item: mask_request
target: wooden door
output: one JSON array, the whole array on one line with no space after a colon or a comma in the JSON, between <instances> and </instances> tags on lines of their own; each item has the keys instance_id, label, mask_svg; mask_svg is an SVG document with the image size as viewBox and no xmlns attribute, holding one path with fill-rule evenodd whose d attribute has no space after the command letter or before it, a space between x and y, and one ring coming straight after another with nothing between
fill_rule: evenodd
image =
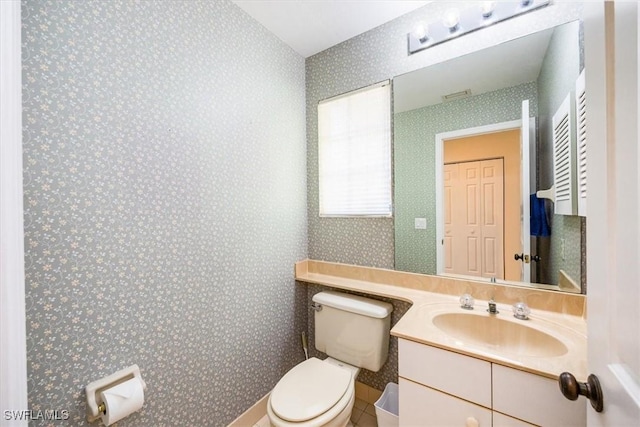
<instances>
[{"instance_id":1,"label":"wooden door","mask_svg":"<svg viewBox=\"0 0 640 427\"><path fill-rule=\"evenodd\" d=\"M498 159L448 164L444 166L444 231L445 273L504 279L504 202L503 159Z\"/></svg>"},{"instance_id":2,"label":"wooden door","mask_svg":"<svg viewBox=\"0 0 640 427\"><path fill-rule=\"evenodd\" d=\"M482 276L492 278L504 279L504 196L503 159L494 159L480 162L481 184L480 210L481 236Z\"/></svg>"}]
</instances>

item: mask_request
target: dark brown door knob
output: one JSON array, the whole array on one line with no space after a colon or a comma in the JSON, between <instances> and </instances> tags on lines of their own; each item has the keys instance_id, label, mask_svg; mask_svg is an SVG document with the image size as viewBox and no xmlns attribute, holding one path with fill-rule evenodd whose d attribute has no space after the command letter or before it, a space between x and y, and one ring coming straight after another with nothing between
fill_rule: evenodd
<instances>
[{"instance_id":1,"label":"dark brown door knob","mask_svg":"<svg viewBox=\"0 0 640 427\"><path fill-rule=\"evenodd\" d=\"M578 382L572 373L564 372L558 378L560 388L563 395L568 399L573 401L578 399L579 396L582 395L589 399L593 408L598 412L602 412L603 408L603 396L601 387L598 379L594 374L589 375L586 383Z\"/></svg>"}]
</instances>

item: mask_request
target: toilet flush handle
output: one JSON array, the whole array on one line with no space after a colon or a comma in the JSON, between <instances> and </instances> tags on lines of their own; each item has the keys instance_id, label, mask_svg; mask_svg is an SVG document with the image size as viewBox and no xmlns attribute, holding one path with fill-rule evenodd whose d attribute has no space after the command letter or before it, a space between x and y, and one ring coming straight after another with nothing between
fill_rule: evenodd
<instances>
[{"instance_id":1,"label":"toilet flush handle","mask_svg":"<svg viewBox=\"0 0 640 427\"><path fill-rule=\"evenodd\" d=\"M311 304L311 306L314 310L318 312L322 310L322 305L314 302L314 303Z\"/></svg>"}]
</instances>

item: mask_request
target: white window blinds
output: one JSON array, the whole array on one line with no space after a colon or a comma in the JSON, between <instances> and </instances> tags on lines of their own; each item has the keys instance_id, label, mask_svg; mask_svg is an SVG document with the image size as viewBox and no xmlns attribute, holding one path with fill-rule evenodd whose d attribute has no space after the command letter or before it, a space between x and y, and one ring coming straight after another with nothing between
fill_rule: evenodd
<instances>
[{"instance_id":1,"label":"white window blinds","mask_svg":"<svg viewBox=\"0 0 640 427\"><path fill-rule=\"evenodd\" d=\"M320 216L392 216L391 164L391 124L390 85L387 81L366 88L320 102L318 106L319 162L319 196Z\"/></svg>"}]
</instances>

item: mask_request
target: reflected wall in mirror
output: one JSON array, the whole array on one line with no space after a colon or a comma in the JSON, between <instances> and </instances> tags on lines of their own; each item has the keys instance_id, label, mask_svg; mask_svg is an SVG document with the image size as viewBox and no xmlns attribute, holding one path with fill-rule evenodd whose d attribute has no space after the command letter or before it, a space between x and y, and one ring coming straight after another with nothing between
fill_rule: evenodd
<instances>
[{"instance_id":1,"label":"reflected wall in mirror","mask_svg":"<svg viewBox=\"0 0 640 427\"><path fill-rule=\"evenodd\" d=\"M536 221L547 221L551 231L549 236L530 236L528 202L537 203L530 195L553 185L553 161L551 153L551 118L566 96L575 91L575 83L583 65L580 21L575 21L394 78L395 268L400 270L429 274L446 274L490 278L521 283L535 282L550 289L578 292L585 288L585 219L577 216L554 215L552 201L543 201L545 212L535 217ZM453 234L459 243L482 231L463 222L490 211L495 214L492 232L493 249L451 243ZM468 177L481 176L484 169L492 171L494 181L463 182ZM479 191L468 192L472 188L495 188L493 193L481 196ZM528 136L530 147L523 150L522 139ZM529 263L514 257L529 254ZM528 104L528 113L523 111L523 104Z\"/></svg>"}]
</instances>

